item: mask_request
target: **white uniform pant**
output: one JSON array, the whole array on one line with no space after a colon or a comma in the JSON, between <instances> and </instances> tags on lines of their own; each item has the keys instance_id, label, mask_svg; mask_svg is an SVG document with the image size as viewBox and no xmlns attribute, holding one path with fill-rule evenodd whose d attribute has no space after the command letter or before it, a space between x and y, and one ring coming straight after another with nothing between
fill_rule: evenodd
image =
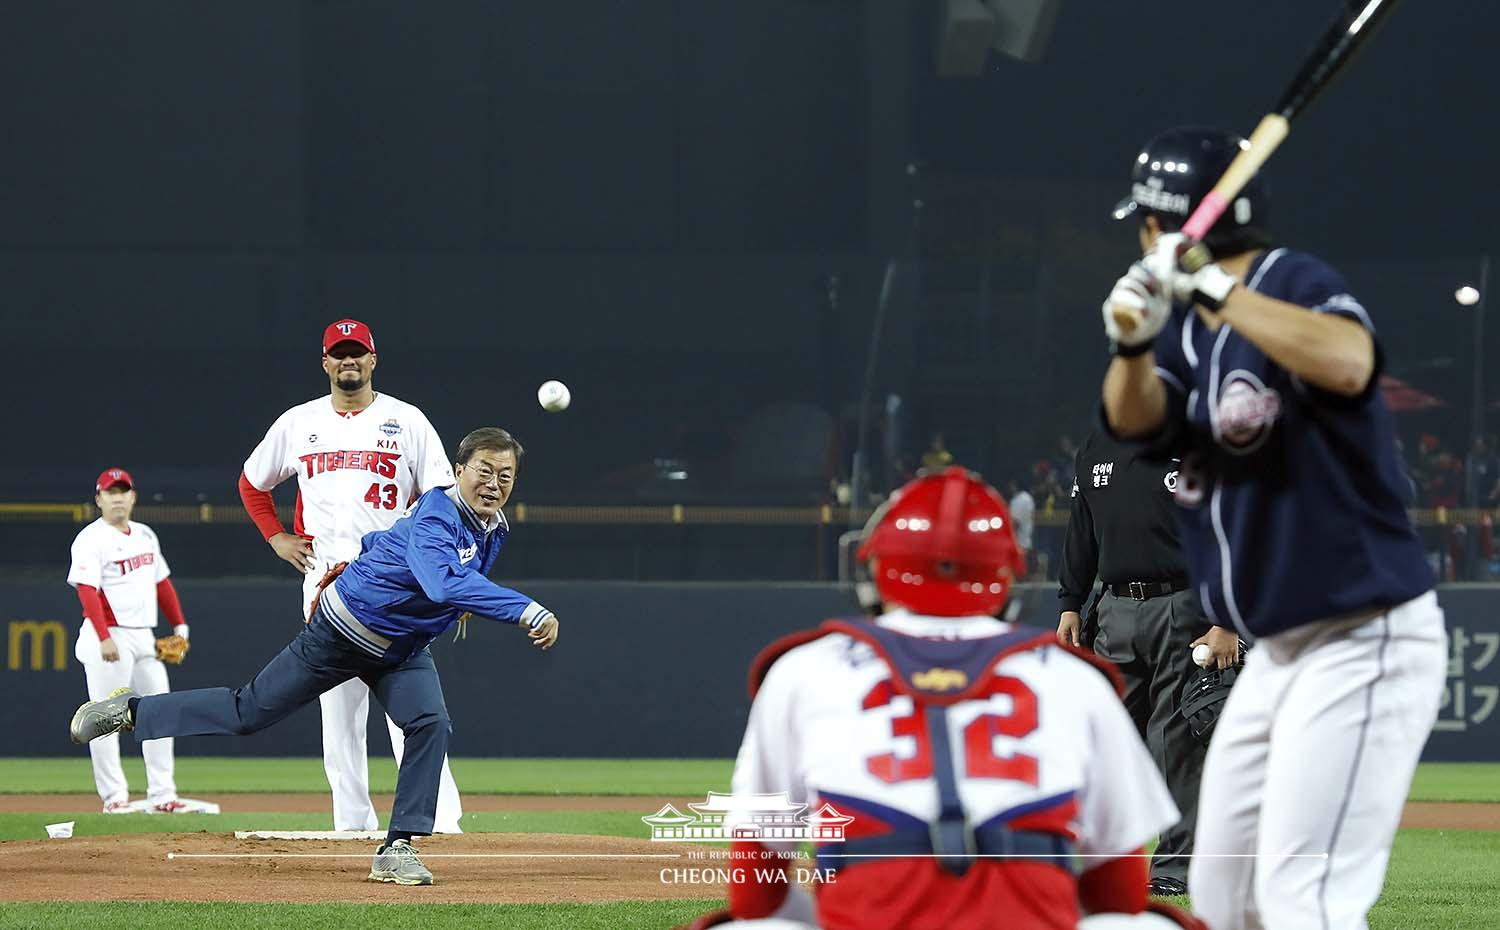
<instances>
[{"instance_id":1,"label":"white uniform pant","mask_svg":"<svg viewBox=\"0 0 1500 930\"><path fill-rule=\"evenodd\" d=\"M1447 647L1442 612L1432 591L1364 622L1331 620L1260 640L1250 653L1219 720L1205 760L1194 854L1188 874L1194 910L1215 930L1366 930L1366 915L1381 891L1390 851L1414 769L1437 714L1446 673Z\"/></svg>"},{"instance_id":2,"label":"white uniform pant","mask_svg":"<svg viewBox=\"0 0 1500 930\"><path fill-rule=\"evenodd\" d=\"M378 819L369 794L367 735L370 690L361 680L352 679L322 694L319 698L325 771L332 792L334 829L341 831L379 830ZM461 801L446 755L443 760L434 828L435 833L460 833ZM309 609L318 583L327 567L315 567L304 578L304 603ZM398 769L403 755L404 734L386 715L386 723Z\"/></svg>"},{"instance_id":3,"label":"white uniform pant","mask_svg":"<svg viewBox=\"0 0 1500 930\"><path fill-rule=\"evenodd\" d=\"M91 622L84 619L75 646L75 656L84 668L89 701L103 700L117 688L129 687L142 695L160 694L170 690L165 665L156 658L154 628L110 627L111 638L119 650L119 661L107 662L102 658L100 641ZM111 734L88 743L97 791L104 805L129 801L129 790L120 757L120 734ZM173 739L146 740L140 744L147 772L147 801L154 805L176 800Z\"/></svg>"}]
</instances>

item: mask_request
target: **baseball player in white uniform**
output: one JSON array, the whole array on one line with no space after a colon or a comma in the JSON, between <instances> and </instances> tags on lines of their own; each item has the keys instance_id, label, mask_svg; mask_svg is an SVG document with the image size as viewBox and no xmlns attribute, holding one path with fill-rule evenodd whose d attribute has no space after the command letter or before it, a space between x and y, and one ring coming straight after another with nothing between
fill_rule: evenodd
<instances>
[{"instance_id":1,"label":"baseball player in white uniform","mask_svg":"<svg viewBox=\"0 0 1500 930\"><path fill-rule=\"evenodd\" d=\"M997 620L1020 562L1007 508L996 491L960 467L909 482L872 520L861 550L881 598L882 613L873 620L833 621L775 643L758 657L749 676L754 700L733 776L733 801L723 827L733 838L727 911L709 915L692 926L786 926L785 920L832 930L990 930L1073 930L1085 913L1139 914L1147 907L1145 842L1178 820L1178 812L1118 696L1116 673L1105 664L1053 640L1048 632ZM770 807L799 808L819 824L840 824L843 840L817 842L816 901L794 882L772 877L777 855L796 851L801 839L758 839ZM1196 926L1189 916L1153 902L1181 926Z\"/></svg>"},{"instance_id":2,"label":"baseball player in white uniform","mask_svg":"<svg viewBox=\"0 0 1500 930\"><path fill-rule=\"evenodd\" d=\"M155 630L159 611L167 616L175 634L187 640L189 631L156 534L146 525L129 519L136 501L133 478L123 469L109 468L97 478L95 499L102 516L82 529L71 546L71 563L67 580L76 590L85 614L75 646L75 656L84 667L89 700L103 700L119 688L131 688L143 695L165 693L170 689L165 665L157 658ZM152 812L173 813L185 810L175 787L173 739L165 738L140 743L147 772L147 800ZM119 738L116 734L89 743L95 782L105 813L129 813L128 785L120 761Z\"/></svg>"},{"instance_id":3,"label":"baseball player in white uniform","mask_svg":"<svg viewBox=\"0 0 1500 930\"><path fill-rule=\"evenodd\" d=\"M377 361L373 336L366 324L345 318L328 326L323 337L323 367L329 378L332 393L293 407L279 417L245 463L239 489L247 511L277 555L304 573L302 616L307 616L323 574L337 564L357 557L364 534L389 528L424 491L455 484L454 474L437 432L418 408L372 389L372 374ZM333 795L334 829L342 831L377 830L378 818L369 796L367 742L369 687L355 678L320 696L325 769ZM442 766L434 833L460 833L461 801L446 757ZM271 490L294 475L299 489L293 531L288 533L277 518ZM402 757L403 733L386 717L397 765Z\"/></svg>"}]
</instances>

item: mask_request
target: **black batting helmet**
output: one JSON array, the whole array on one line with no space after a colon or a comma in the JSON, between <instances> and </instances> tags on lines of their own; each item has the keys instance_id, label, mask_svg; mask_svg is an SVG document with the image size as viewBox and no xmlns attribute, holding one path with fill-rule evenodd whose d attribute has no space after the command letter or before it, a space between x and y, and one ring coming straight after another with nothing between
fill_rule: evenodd
<instances>
[{"instance_id":1,"label":"black batting helmet","mask_svg":"<svg viewBox=\"0 0 1500 930\"><path fill-rule=\"evenodd\" d=\"M1179 230L1247 142L1235 134L1214 128L1189 126L1168 129L1147 142L1133 164L1131 193L1120 201L1114 209L1114 218L1155 216L1165 232ZM1269 187L1258 174L1249 181L1205 237L1205 244L1214 255L1228 255L1271 244L1266 232L1269 207Z\"/></svg>"}]
</instances>

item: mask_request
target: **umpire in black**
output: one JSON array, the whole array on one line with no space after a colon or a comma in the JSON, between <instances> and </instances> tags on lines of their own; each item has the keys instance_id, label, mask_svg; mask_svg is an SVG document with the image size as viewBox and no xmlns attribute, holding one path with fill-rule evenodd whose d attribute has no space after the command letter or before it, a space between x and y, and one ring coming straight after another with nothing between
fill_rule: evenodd
<instances>
[{"instance_id":1,"label":"umpire in black","mask_svg":"<svg viewBox=\"0 0 1500 930\"><path fill-rule=\"evenodd\" d=\"M1094 652L1118 666L1125 681L1125 704L1182 814L1182 820L1162 835L1151 865L1150 893L1160 895L1187 894L1186 880L1196 821L1199 786L1206 751L1179 712L1183 685L1199 671L1192 658L1193 647L1206 642L1213 656L1209 666L1228 667L1237 662L1239 641L1234 631L1210 625L1189 585L1172 502L1177 478L1176 462L1146 458L1142 447L1119 443L1098 429L1087 438L1077 453L1073 498L1060 573L1058 639L1073 645L1087 645L1090 636ZM1097 576L1104 588L1097 603L1097 629L1084 630L1080 614Z\"/></svg>"}]
</instances>

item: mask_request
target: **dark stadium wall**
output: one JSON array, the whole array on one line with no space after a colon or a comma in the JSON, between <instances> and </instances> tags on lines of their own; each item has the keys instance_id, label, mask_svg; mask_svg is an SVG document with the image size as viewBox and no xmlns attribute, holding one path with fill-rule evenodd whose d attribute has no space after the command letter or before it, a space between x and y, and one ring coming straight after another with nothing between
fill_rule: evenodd
<instances>
[{"instance_id":1,"label":"dark stadium wall","mask_svg":"<svg viewBox=\"0 0 1500 930\"><path fill-rule=\"evenodd\" d=\"M599 583L539 581L514 584L556 611L564 624L558 647L545 654L533 649L516 629L476 619L462 641L445 637L433 646L454 728L451 751L454 756L730 757L735 753L748 710L746 671L752 657L775 638L837 615L855 615L850 597L832 585ZM59 581L7 583L0 619L5 628L5 664L0 673L0 706L15 708L0 755L53 756L84 754L67 739L66 720L85 696L83 671L72 652L80 623L73 593ZM242 684L295 635L300 621L293 606L300 599L295 581L181 581L177 584L194 631L186 663L170 672L173 689ZM1454 647L1443 708L1423 757L1427 761L1500 761L1500 626L1491 607L1497 592L1492 586L1465 585L1440 590ZM177 740L178 753L199 755L318 755L321 743L316 708L307 708L263 734L240 739L218 737ZM1056 624L1055 586L1027 585L1022 587L1023 616L1048 629ZM387 744L383 725L370 730L372 760L382 758Z\"/></svg>"},{"instance_id":2,"label":"dark stadium wall","mask_svg":"<svg viewBox=\"0 0 1500 930\"><path fill-rule=\"evenodd\" d=\"M567 4L264 1L183 11L167 0L123 4L29 4L11 10L0 38L0 72L17 91L0 99L0 275L7 433L57 453L46 466L0 462L0 499L77 500L105 462L130 465L149 499L232 501L236 466L276 413L325 389L312 346L322 324L346 314L370 321L383 351L377 386L423 407L450 443L471 426L497 421L515 429L535 452L523 500L629 502L654 458L687 459L717 488L734 491L726 462L753 453L755 413L794 403L825 411L839 428L831 461L848 470L850 428L883 269L892 256L921 256L889 318L874 397L903 394L907 456L941 430L959 459L1002 481L1090 424L1106 348L1097 334L1099 298L1135 247L1129 227L1106 219L1139 143L1160 125L1188 120L1245 129L1265 105L1262 80L1306 51L1290 37L1326 16L1302 0L1265 0L1254 23L1232 21L1240 42L1199 79L1153 95L1146 72L1121 71L1110 47L1188 48L1217 13L1164 19L1147 0L1067 5L1039 63L994 56L978 77L940 79L933 68L936 2L577 3ZM1401 42L1376 42L1272 164L1275 225L1286 242L1338 260L1377 321L1393 372L1449 402L1421 426L1463 443L1470 315L1454 310L1451 291L1485 253L1500 254L1493 222L1500 191L1487 176L1495 123L1474 112L1474 89L1488 86L1486 38L1500 28L1500 5L1477 5L1462 18L1400 16ZM576 403L564 418L545 417L530 400L537 383L555 377L570 382ZM1390 259L1452 261L1454 270L1397 273ZM1500 327L1488 327L1487 353L1500 349Z\"/></svg>"},{"instance_id":3,"label":"dark stadium wall","mask_svg":"<svg viewBox=\"0 0 1500 930\"><path fill-rule=\"evenodd\" d=\"M405 3L266 3L183 12L176 4L152 0L127 6L46 4L15 11L0 41L2 67L25 89L0 105L9 140L0 153L0 280L7 282L0 322L11 346L0 384L10 398L6 428L69 454L48 475L6 467L0 481L13 494L53 497L111 460L200 473L172 483L232 501L235 467L281 409L327 390L315 349L322 325L345 314L371 322L382 354L377 386L424 407L451 444L469 427L500 421L552 451L532 490L598 478L601 459L627 463L699 451L696 436L717 431L729 442L758 407L791 401L837 410L851 396L879 274L869 202L885 198L868 165L905 145L901 118L872 119L871 47L904 47L904 22L867 17L862 5L796 2L694 5L661 0L596 5L585 16L569 5L453 2L437 12ZM571 430L549 432L532 399L537 383L556 376L572 385ZM827 279L840 276L840 308L827 309Z\"/></svg>"}]
</instances>

